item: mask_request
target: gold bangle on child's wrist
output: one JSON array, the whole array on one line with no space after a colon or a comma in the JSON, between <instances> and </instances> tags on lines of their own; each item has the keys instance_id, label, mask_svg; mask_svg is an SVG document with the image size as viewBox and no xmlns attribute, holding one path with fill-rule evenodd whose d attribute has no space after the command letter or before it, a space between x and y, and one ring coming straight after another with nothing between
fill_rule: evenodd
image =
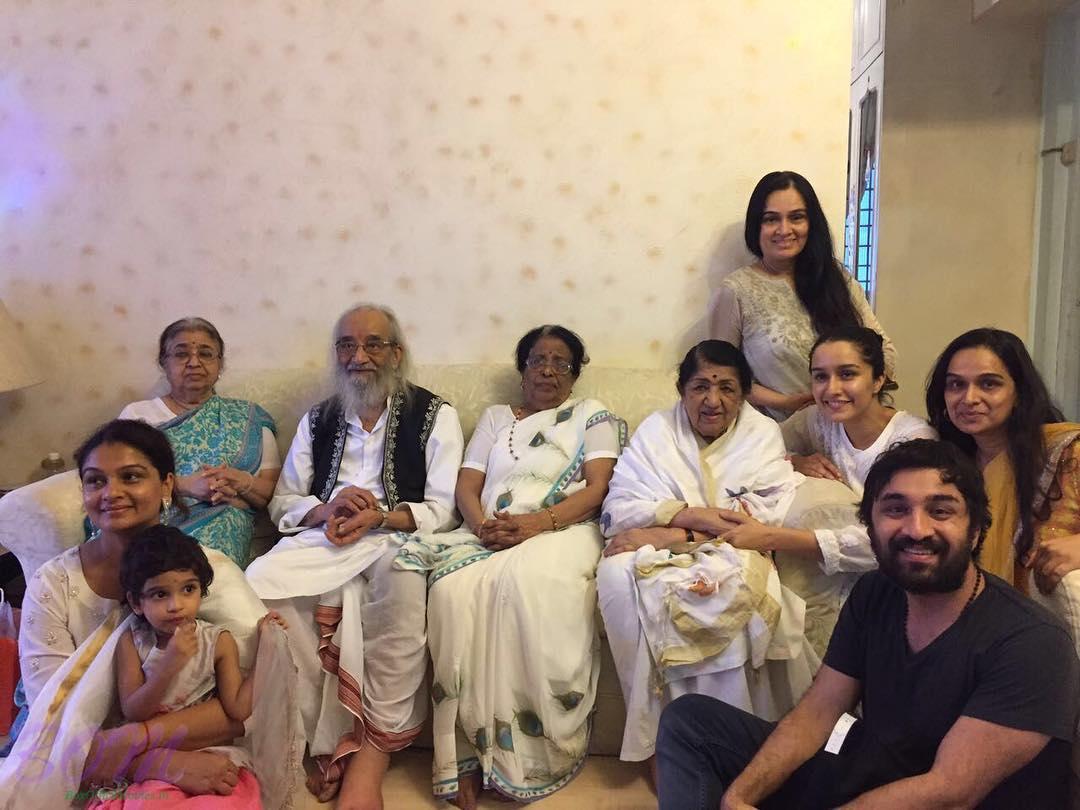
<instances>
[{"instance_id":1,"label":"gold bangle on child's wrist","mask_svg":"<svg viewBox=\"0 0 1080 810\"><path fill-rule=\"evenodd\" d=\"M545 508L545 512L546 511L551 521L553 531L558 531L563 528L560 524L551 508Z\"/></svg>"}]
</instances>

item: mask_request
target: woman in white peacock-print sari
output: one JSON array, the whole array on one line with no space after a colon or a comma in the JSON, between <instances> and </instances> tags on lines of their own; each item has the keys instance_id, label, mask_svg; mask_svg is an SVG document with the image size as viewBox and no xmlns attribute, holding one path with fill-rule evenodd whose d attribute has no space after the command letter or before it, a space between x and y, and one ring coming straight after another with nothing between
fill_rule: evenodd
<instances>
[{"instance_id":1,"label":"woman in white peacock-print sari","mask_svg":"<svg viewBox=\"0 0 1080 810\"><path fill-rule=\"evenodd\" d=\"M603 541L595 519L625 437L625 424L596 400L569 398L586 356L580 337L560 326L543 326L526 333L517 346L517 366L522 375L522 406L491 406L482 416L467 449L455 496L466 525L460 531L406 544L397 564L429 571L428 637L434 668L432 689L435 755L432 792L464 808L474 808L482 786L522 802L544 798L570 782L586 757L599 665L595 616L596 594L594 573Z\"/></svg>"}]
</instances>

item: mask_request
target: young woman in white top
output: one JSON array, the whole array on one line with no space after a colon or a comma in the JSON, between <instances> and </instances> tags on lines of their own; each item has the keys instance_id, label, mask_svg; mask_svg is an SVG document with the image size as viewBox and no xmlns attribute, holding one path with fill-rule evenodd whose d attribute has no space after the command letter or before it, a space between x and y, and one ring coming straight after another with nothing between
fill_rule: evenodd
<instances>
[{"instance_id":1,"label":"young woman in white top","mask_svg":"<svg viewBox=\"0 0 1080 810\"><path fill-rule=\"evenodd\" d=\"M885 404L882 393L887 380L884 368L883 339L876 331L865 327L843 327L817 339L811 351L810 369L814 402L779 425L794 468L808 477L830 479L845 484L855 495L846 494L845 498L856 502L861 495L867 471L879 453L894 443L920 437L936 438L936 432L924 420ZM739 548L763 551L781 551L818 559L826 574L842 571L866 571L877 567L863 526L853 525L847 539L836 540L837 532L782 526L768 526L742 513L721 511L721 516L735 526L717 537Z\"/></svg>"},{"instance_id":2,"label":"young woman in white top","mask_svg":"<svg viewBox=\"0 0 1080 810\"><path fill-rule=\"evenodd\" d=\"M823 654L842 605L859 575L878 566L865 528L858 520L855 511L869 469L879 454L893 444L915 438L936 438L936 433L923 419L891 407L884 392L887 383L885 341L875 329L854 326L837 328L818 338L811 348L809 366L813 402L779 425L794 468L809 478L797 486L795 499L782 526L766 526L744 515L734 514L729 517L737 526L720 537L738 547L773 552L782 582L806 602L805 635L817 652Z\"/></svg>"}]
</instances>

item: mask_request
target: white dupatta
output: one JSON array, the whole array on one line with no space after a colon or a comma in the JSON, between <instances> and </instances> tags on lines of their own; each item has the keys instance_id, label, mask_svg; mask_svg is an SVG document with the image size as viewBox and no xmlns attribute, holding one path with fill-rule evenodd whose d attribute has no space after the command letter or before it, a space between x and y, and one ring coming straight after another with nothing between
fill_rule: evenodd
<instances>
[{"instance_id":1,"label":"white dupatta","mask_svg":"<svg viewBox=\"0 0 1080 810\"><path fill-rule=\"evenodd\" d=\"M720 437L702 449L680 401L671 410L654 412L641 423L617 463L602 510L601 525L606 538L630 529L656 526L657 508L667 502L682 502L691 507L716 507L745 512L764 523L779 526L795 496L795 487L802 478L785 458L785 447L777 424L744 401L733 425Z\"/></svg>"},{"instance_id":2,"label":"white dupatta","mask_svg":"<svg viewBox=\"0 0 1080 810\"><path fill-rule=\"evenodd\" d=\"M92 739L108 718L116 701L115 647L136 617L119 604L102 623L53 674L31 707L28 720L10 755L0 764L0 807L4 810L52 810L74 804ZM304 742L296 700L297 673L284 632L275 627L258 647L259 663L256 673L254 715L245 723L246 735L240 743L251 757L265 810L281 810L292 806L292 794L300 768ZM251 669L256 640L254 628L267 609L247 584L242 572L228 556L209 548L203 548L214 570L214 580L200 608L198 617L228 629L237 641L242 668Z\"/></svg>"},{"instance_id":3,"label":"white dupatta","mask_svg":"<svg viewBox=\"0 0 1080 810\"><path fill-rule=\"evenodd\" d=\"M804 600L782 586L769 556L724 544L704 543L691 553L677 554L647 545L634 552L638 615L661 683L743 666L761 667L767 659L794 659L803 653ZM641 424L617 464L602 512L601 526L609 538L622 531L657 526L657 512L674 501L693 507L719 507L747 513L766 524L780 524L793 500L801 476L789 465L778 425L744 402L732 427L703 449L680 401L671 410L654 413Z\"/></svg>"}]
</instances>

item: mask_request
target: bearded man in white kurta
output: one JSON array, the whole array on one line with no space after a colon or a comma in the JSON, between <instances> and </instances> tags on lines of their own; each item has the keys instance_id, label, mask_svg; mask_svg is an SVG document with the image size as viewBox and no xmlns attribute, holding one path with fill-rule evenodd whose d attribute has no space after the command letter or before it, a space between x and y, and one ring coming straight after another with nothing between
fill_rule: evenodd
<instances>
[{"instance_id":1,"label":"bearded man in white kurta","mask_svg":"<svg viewBox=\"0 0 1080 810\"><path fill-rule=\"evenodd\" d=\"M414 741L427 714L427 697L422 688L426 666L426 581L423 574L390 566L403 540L413 532L445 532L458 524L453 492L464 449L457 411L439 397L407 381L408 357L397 320L389 309L364 304L341 315L334 332L336 395L315 406L302 418L268 509L285 537L247 569L248 580L265 603L285 616L301 673L299 698L309 749L317 767L308 779L308 789L322 801L330 800L341 786L337 808L381 808L381 782L391 754Z\"/></svg>"}]
</instances>

